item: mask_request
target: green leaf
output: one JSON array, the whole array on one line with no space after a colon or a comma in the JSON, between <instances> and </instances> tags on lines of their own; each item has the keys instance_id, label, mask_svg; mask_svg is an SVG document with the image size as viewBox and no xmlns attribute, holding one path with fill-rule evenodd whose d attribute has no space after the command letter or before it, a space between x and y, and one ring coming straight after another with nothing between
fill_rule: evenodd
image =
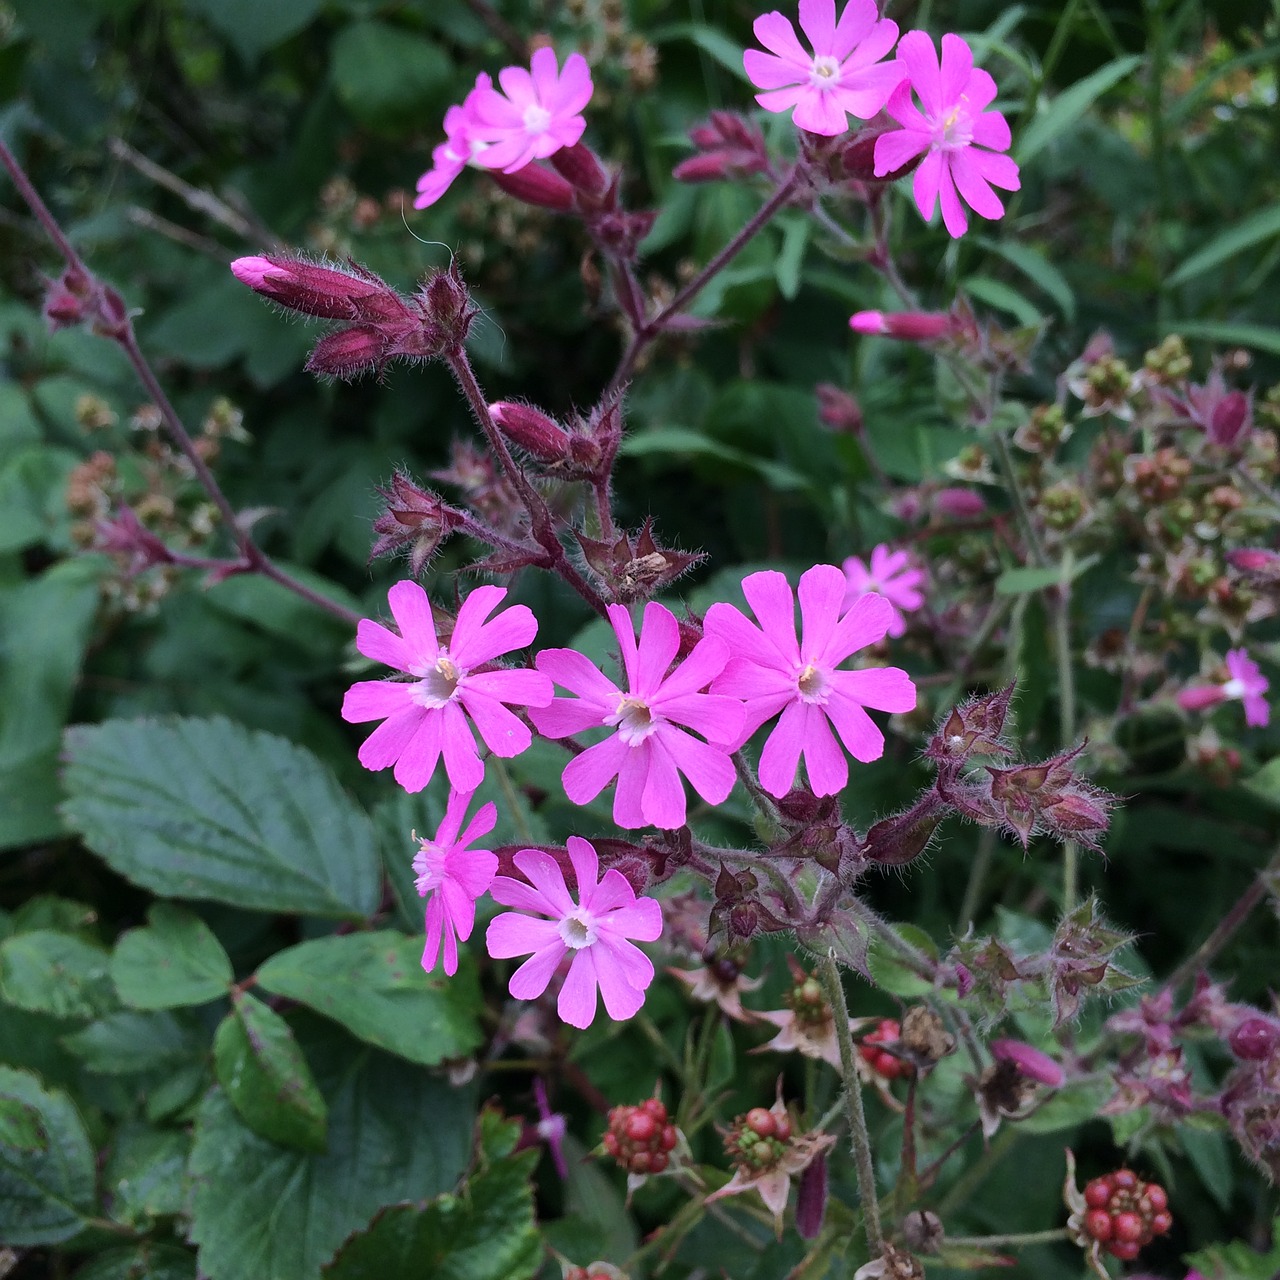
<instances>
[{"instance_id":1,"label":"green leaf","mask_svg":"<svg viewBox=\"0 0 1280 1280\"><path fill-rule=\"evenodd\" d=\"M126 931L118 940L111 959L110 973L123 1003L135 1009L167 1009L203 1004L223 996L234 979L231 963L217 937L197 915L171 904L157 901L148 911L149 926Z\"/></svg>"},{"instance_id":2,"label":"green leaf","mask_svg":"<svg viewBox=\"0 0 1280 1280\"><path fill-rule=\"evenodd\" d=\"M1260 210L1214 237L1205 245L1186 259L1166 280L1166 286L1176 287L1212 270L1253 245L1280 235L1280 207L1275 205Z\"/></svg>"},{"instance_id":3,"label":"green leaf","mask_svg":"<svg viewBox=\"0 0 1280 1280\"><path fill-rule=\"evenodd\" d=\"M81 1229L84 1217L93 1213L95 1181L94 1153L75 1107L62 1093L46 1090L34 1074L0 1066L0 1097L35 1110L43 1139L38 1147L12 1146L0 1140L0 1239L12 1246L51 1244L70 1238Z\"/></svg>"},{"instance_id":4,"label":"green leaf","mask_svg":"<svg viewBox=\"0 0 1280 1280\"><path fill-rule=\"evenodd\" d=\"M418 1064L431 1065L470 1053L482 1040L475 1014L480 1002L472 981L462 980L468 969L450 979L425 975L420 964L422 941L390 930L331 936L300 944L273 955L257 972L258 984L267 991L299 1001L342 1024L356 1036Z\"/></svg>"},{"instance_id":5,"label":"green leaf","mask_svg":"<svg viewBox=\"0 0 1280 1280\"><path fill-rule=\"evenodd\" d=\"M63 1037L62 1044L90 1070L102 1074L138 1074L172 1069L201 1055L203 1041L171 1013L120 1011L98 1019L82 1030Z\"/></svg>"},{"instance_id":6,"label":"green leaf","mask_svg":"<svg viewBox=\"0 0 1280 1280\"><path fill-rule=\"evenodd\" d=\"M1176 333L1188 338L1201 339L1223 345L1240 346L1262 351L1275 355L1280 355L1280 327L1238 322L1227 322L1192 320L1179 321L1166 321L1162 326L1163 333Z\"/></svg>"},{"instance_id":7,"label":"green leaf","mask_svg":"<svg viewBox=\"0 0 1280 1280\"><path fill-rule=\"evenodd\" d=\"M670 24L648 33L648 39L656 45L675 40L688 40L737 79L748 82L744 67L741 46L722 32L702 22Z\"/></svg>"},{"instance_id":8,"label":"green leaf","mask_svg":"<svg viewBox=\"0 0 1280 1280\"><path fill-rule=\"evenodd\" d=\"M1072 127L1088 110L1096 100L1130 74L1143 61L1139 55L1127 55L1104 65L1057 96L1037 116L1015 144L1014 157L1019 165L1025 165L1049 143Z\"/></svg>"},{"instance_id":9,"label":"green leaf","mask_svg":"<svg viewBox=\"0 0 1280 1280\"><path fill-rule=\"evenodd\" d=\"M303 1151L323 1152L326 1144L327 1108L287 1022L253 995L236 994L233 1010L221 1023L213 1040L216 1076L242 1118L254 1132L281 1145Z\"/></svg>"},{"instance_id":10,"label":"green leaf","mask_svg":"<svg viewBox=\"0 0 1280 1280\"><path fill-rule=\"evenodd\" d=\"M333 42L331 69L337 96L356 119L371 126L388 125L420 115L428 116L446 101L452 73L451 61L438 44L412 32L373 19L348 25Z\"/></svg>"},{"instance_id":11,"label":"green leaf","mask_svg":"<svg viewBox=\"0 0 1280 1280\"><path fill-rule=\"evenodd\" d=\"M1039 309L1019 292L1003 282L981 275L965 277L960 283L960 289L974 298L1011 315L1021 324L1031 326L1041 323L1044 317Z\"/></svg>"},{"instance_id":12,"label":"green leaf","mask_svg":"<svg viewBox=\"0 0 1280 1280\"><path fill-rule=\"evenodd\" d=\"M0 1146L19 1152L40 1152L47 1148L47 1140L41 1123L40 1110L14 1097L0 1095Z\"/></svg>"},{"instance_id":13,"label":"green leaf","mask_svg":"<svg viewBox=\"0 0 1280 1280\"><path fill-rule=\"evenodd\" d=\"M185 1209L186 1167L191 1145L189 1133L174 1129L159 1129L132 1121L121 1127L114 1137L111 1156L104 1171L103 1185L110 1189L109 1213L112 1219L129 1226L142 1228L157 1218L179 1215Z\"/></svg>"},{"instance_id":14,"label":"green leaf","mask_svg":"<svg viewBox=\"0 0 1280 1280\"><path fill-rule=\"evenodd\" d=\"M1054 1093L1028 1117L1019 1122L1019 1130L1031 1133L1053 1133L1074 1128L1096 1118L1102 1106L1114 1091L1108 1080L1080 1080L1069 1083Z\"/></svg>"},{"instance_id":15,"label":"green leaf","mask_svg":"<svg viewBox=\"0 0 1280 1280\"><path fill-rule=\"evenodd\" d=\"M781 220L782 245L775 264L775 277L782 296L788 300L793 300L799 291L801 271L813 224L809 217L802 215Z\"/></svg>"},{"instance_id":16,"label":"green leaf","mask_svg":"<svg viewBox=\"0 0 1280 1280\"><path fill-rule=\"evenodd\" d=\"M528 1280L538 1272L545 1251L535 1223L531 1173L538 1160L537 1151L527 1151L508 1158L494 1159L482 1136L480 1167L468 1176L464 1195L445 1195L428 1204L397 1205L382 1211L367 1229L350 1238L324 1272L325 1280L493 1280ZM513 1142L519 1131L519 1122L502 1121L487 1111L481 1121L481 1132Z\"/></svg>"},{"instance_id":17,"label":"green leaf","mask_svg":"<svg viewBox=\"0 0 1280 1280\"><path fill-rule=\"evenodd\" d=\"M250 730L222 718L119 721L68 730L65 815L90 847L120 874L160 895L214 900L250 909L360 919L374 912L379 898L379 870L372 825L316 756L282 738Z\"/></svg>"},{"instance_id":18,"label":"green leaf","mask_svg":"<svg viewBox=\"0 0 1280 1280\"><path fill-rule=\"evenodd\" d=\"M1043 567L1024 567L1008 569L1001 573L995 584L995 592L1000 595L1026 595L1052 587L1066 585L1082 575L1101 558L1097 555L1090 555L1077 560L1068 552L1061 564Z\"/></svg>"},{"instance_id":19,"label":"green leaf","mask_svg":"<svg viewBox=\"0 0 1280 1280\"><path fill-rule=\"evenodd\" d=\"M630 456L659 455L666 457L681 454L699 456L730 463L756 473L778 491L807 490L811 487L807 478L788 466L727 446L685 427L670 426L646 430L624 438L620 452Z\"/></svg>"},{"instance_id":20,"label":"green leaf","mask_svg":"<svg viewBox=\"0 0 1280 1280\"><path fill-rule=\"evenodd\" d=\"M35 930L10 937L0 944L0 996L21 1009L49 1014L62 1018L92 1017L113 1007L115 1001L108 979L108 955L103 949L75 936L48 930Z\"/></svg>"},{"instance_id":21,"label":"green leaf","mask_svg":"<svg viewBox=\"0 0 1280 1280\"><path fill-rule=\"evenodd\" d=\"M1179 1125L1178 1136L1187 1157L1195 1171L1202 1186L1224 1211L1228 1211L1234 1195L1234 1168L1226 1133L1217 1128L1201 1127L1194 1123Z\"/></svg>"},{"instance_id":22,"label":"green leaf","mask_svg":"<svg viewBox=\"0 0 1280 1280\"><path fill-rule=\"evenodd\" d=\"M1210 1280L1273 1280L1280 1271L1280 1232L1275 1232L1273 1245L1266 1254L1258 1253L1250 1244L1239 1240L1224 1244L1216 1244L1187 1256L1185 1261Z\"/></svg>"},{"instance_id":23,"label":"green leaf","mask_svg":"<svg viewBox=\"0 0 1280 1280\"><path fill-rule=\"evenodd\" d=\"M78 1268L74 1280L196 1280L196 1257L194 1253L176 1246L145 1241L136 1246L109 1250L94 1257Z\"/></svg>"},{"instance_id":24,"label":"green leaf","mask_svg":"<svg viewBox=\"0 0 1280 1280\"><path fill-rule=\"evenodd\" d=\"M416 1068L331 1034L314 1042L308 1059L314 1062L329 1109L329 1153L309 1155L284 1149L246 1129L224 1091L215 1088L199 1106L190 1172L194 1182L191 1239L198 1244L201 1271L213 1280L244 1280L248 1277L315 1277L342 1242L386 1204L431 1197L451 1190L470 1159L472 1095Z\"/></svg>"},{"instance_id":25,"label":"green leaf","mask_svg":"<svg viewBox=\"0 0 1280 1280\"><path fill-rule=\"evenodd\" d=\"M0 770L0 849L14 848L51 839L65 830L57 809L63 797L58 778L60 764L56 750Z\"/></svg>"},{"instance_id":26,"label":"green leaf","mask_svg":"<svg viewBox=\"0 0 1280 1280\"><path fill-rule=\"evenodd\" d=\"M1074 320L1076 309L1075 295L1068 281L1043 253L1036 249L1016 241L996 241L983 239L982 244L1009 262L1046 293L1058 306L1067 320Z\"/></svg>"},{"instance_id":27,"label":"green leaf","mask_svg":"<svg viewBox=\"0 0 1280 1280\"><path fill-rule=\"evenodd\" d=\"M306 27L320 10L322 0L201 0L186 0L187 6L204 17L237 51L246 63L252 63L263 53Z\"/></svg>"},{"instance_id":28,"label":"green leaf","mask_svg":"<svg viewBox=\"0 0 1280 1280\"><path fill-rule=\"evenodd\" d=\"M0 467L0 553L20 550L46 540L54 526L51 510L51 495L65 493L66 478L79 459L68 450L40 446L22 450Z\"/></svg>"}]
</instances>

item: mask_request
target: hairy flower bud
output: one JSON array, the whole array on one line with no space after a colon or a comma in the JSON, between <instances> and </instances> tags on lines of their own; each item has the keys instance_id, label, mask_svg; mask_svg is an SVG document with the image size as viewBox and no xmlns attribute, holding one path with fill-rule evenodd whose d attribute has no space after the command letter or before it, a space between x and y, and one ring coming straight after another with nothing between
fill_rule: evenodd
<instances>
[{"instance_id":1,"label":"hairy flower bud","mask_svg":"<svg viewBox=\"0 0 1280 1280\"><path fill-rule=\"evenodd\" d=\"M351 379L369 371L379 372L387 361L389 346L385 334L377 328L361 327L338 330L321 338L311 352L305 366L306 371L342 379Z\"/></svg>"},{"instance_id":2,"label":"hairy flower bud","mask_svg":"<svg viewBox=\"0 0 1280 1280\"><path fill-rule=\"evenodd\" d=\"M863 428L863 416L857 401L846 391L830 383L821 383L816 388L819 410L818 415L820 423L835 434L857 436Z\"/></svg>"},{"instance_id":3,"label":"hairy flower bud","mask_svg":"<svg viewBox=\"0 0 1280 1280\"><path fill-rule=\"evenodd\" d=\"M506 173L499 170L486 170L492 180L506 193L526 204L559 212L569 212L574 206L575 198L574 187L560 175L537 163L531 163L512 173Z\"/></svg>"},{"instance_id":4,"label":"hairy flower bud","mask_svg":"<svg viewBox=\"0 0 1280 1280\"><path fill-rule=\"evenodd\" d=\"M494 422L508 439L540 461L550 464L563 463L570 457L570 438L567 432L548 416L532 406L513 402L499 401L489 406L490 414Z\"/></svg>"},{"instance_id":5,"label":"hairy flower bud","mask_svg":"<svg viewBox=\"0 0 1280 1280\"><path fill-rule=\"evenodd\" d=\"M740 115L726 111L712 111L709 120L691 129L688 136L700 153L680 162L672 173L676 180L690 183L740 178L770 171L768 153L763 134L759 128Z\"/></svg>"},{"instance_id":6,"label":"hairy flower bud","mask_svg":"<svg viewBox=\"0 0 1280 1280\"><path fill-rule=\"evenodd\" d=\"M373 522L373 530L380 535L370 551L370 559L402 549L408 550L413 575L420 574L425 565L445 537L465 523L463 514L450 507L435 493L419 488L405 472L396 472L389 488L377 490L385 502L384 510Z\"/></svg>"},{"instance_id":7,"label":"hairy flower bud","mask_svg":"<svg viewBox=\"0 0 1280 1280\"><path fill-rule=\"evenodd\" d=\"M412 315L405 300L378 276L354 264L339 266L307 260L296 254L277 253L244 257L232 261L230 269L237 279L256 292L288 309L318 318L364 322L371 325L412 321Z\"/></svg>"},{"instance_id":8,"label":"hairy flower bud","mask_svg":"<svg viewBox=\"0 0 1280 1280\"><path fill-rule=\"evenodd\" d=\"M849 326L856 332L866 335L879 335L920 342L934 341L949 335L953 327L952 317L945 313L922 313L918 312L888 313L877 311L861 311L850 317Z\"/></svg>"}]
</instances>

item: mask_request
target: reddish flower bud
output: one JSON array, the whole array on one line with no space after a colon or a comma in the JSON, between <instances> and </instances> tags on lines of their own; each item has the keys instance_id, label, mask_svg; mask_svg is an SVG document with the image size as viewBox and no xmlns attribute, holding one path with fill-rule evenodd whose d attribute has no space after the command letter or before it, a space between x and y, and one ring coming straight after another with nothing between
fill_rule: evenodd
<instances>
[{"instance_id":1,"label":"reddish flower bud","mask_svg":"<svg viewBox=\"0 0 1280 1280\"><path fill-rule=\"evenodd\" d=\"M505 173L498 170L486 170L489 176L503 191L524 203L558 212L569 212L574 206L574 188L563 177L539 164L532 163L513 173Z\"/></svg>"},{"instance_id":2,"label":"reddish flower bud","mask_svg":"<svg viewBox=\"0 0 1280 1280\"><path fill-rule=\"evenodd\" d=\"M1280 554L1270 550L1259 548L1240 548L1227 553L1226 559L1231 566L1243 572L1272 575L1280 574Z\"/></svg>"},{"instance_id":3,"label":"reddish flower bud","mask_svg":"<svg viewBox=\"0 0 1280 1280\"><path fill-rule=\"evenodd\" d=\"M376 275L352 264L346 267L310 262L294 254L272 254L240 258L231 263L231 272L242 282L255 291L284 307L313 317L363 322L367 324L412 323L414 318L403 298Z\"/></svg>"},{"instance_id":4,"label":"reddish flower bud","mask_svg":"<svg viewBox=\"0 0 1280 1280\"><path fill-rule=\"evenodd\" d=\"M1200 685L1188 687L1178 692L1176 701L1183 710L1194 712L1202 711L1217 705L1227 700L1227 695L1222 685Z\"/></svg>"},{"instance_id":5,"label":"reddish flower bud","mask_svg":"<svg viewBox=\"0 0 1280 1280\"><path fill-rule=\"evenodd\" d=\"M816 388L819 410L819 421L830 430L838 434L857 435L863 427L863 416L857 401L847 392L829 383L821 383Z\"/></svg>"},{"instance_id":6,"label":"reddish flower bud","mask_svg":"<svg viewBox=\"0 0 1280 1280\"><path fill-rule=\"evenodd\" d=\"M825 1153L819 1153L801 1173L798 1184L795 1217L796 1229L802 1239L809 1240L817 1238L821 1231L825 1214L828 1191L827 1167Z\"/></svg>"},{"instance_id":7,"label":"reddish flower bud","mask_svg":"<svg viewBox=\"0 0 1280 1280\"><path fill-rule=\"evenodd\" d=\"M853 314L848 324L854 331L866 335L881 335L912 341L924 342L936 340L948 335L953 329L953 318L945 313L921 313L917 312L885 313L878 311L864 311Z\"/></svg>"},{"instance_id":8,"label":"reddish flower bud","mask_svg":"<svg viewBox=\"0 0 1280 1280\"><path fill-rule=\"evenodd\" d=\"M570 458L570 437L556 422L533 406L512 402L500 401L489 406L490 414L494 422L508 439L542 462L550 464L563 463Z\"/></svg>"},{"instance_id":9,"label":"reddish flower bud","mask_svg":"<svg viewBox=\"0 0 1280 1280\"><path fill-rule=\"evenodd\" d=\"M690 183L739 178L769 171L768 151L761 130L741 116L728 111L713 111L708 121L690 130L689 137L701 154L685 159L674 168L673 176L676 180Z\"/></svg>"},{"instance_id":10,"label":"reddish flower bud","mask_svg":"<svg viewBox=\"0 0 1280 1280\"><path fill-rule=\"evenodd\" d=\"M561 176L581 192L590 197L601 197L610 187L610 174L598 156L581 142L568 147L562 147L550 157L550 162Z\"/></svg>"},{"instance_id":11,"label":"reddish flower bud","mask_svg":"<svg viewBox=\"0 0 1280 1280\"><path fill-rule=\"evenodd\" d=\"M1214 443L1224 447L1232 446L1252 426L1252 405L1249 397L1238 389L1227 393L1213 408L1207 430L1209 437Z\"/></svg>"},{"instance_id":12,"label":"reddish flower bud","mask_svg":"<svg viewBox=\"0 0 1280 1280\"><path fill-rule=\"evenodd\" d=\"M1060 1064L1046 1054L1026 1043L1010 1039L991 1041L990 1047L993 1057L998 1061L1010 1062L1022 1075L1052 1088L1059 1088L1065 1080L1065 1074Z\"/></svg>"},{"instance_id":13,"label":"reddish flower bud","mask_svg":"<svg viewBox=\"0 0 1280 1280\"><path fill-rule=\"evenodd\" d=\"M371 370L380 372L389 357L389 344L382 331L376 328L360 327L338 330L321 338L310 354L304 367L307 371L343 379L353 378Z\"/></svg>"},{"instance_id":14,"label":"reddish flower bud","mask_svg":"<svg viewBox=\"0 0 1280 1280\"><path fill-rule=\"evenodd\" d=\"M1251 1061L1260 1061L1268 1058L1280 1043L1280 1027L1273 1021L1260 1017L1244 1019L1229 1033L1228 1044L1233 1054L1242 1060Z\"/></svg>"},{"instance_id":15,"label":"reddish flower bud","mask_svg":"<svg viewBox=\"0 0 1280 1280\"><path fill-rule=\"evenodd\" d=\"M399 550L408 550L412 572L417 575L446 536L464 524L466 519L461 513L450 507L435 493L419 488L405 472L398 472L393 476L390 488L377 490L386 501L385 509L374 521L373 530L380 535L370 552L370 559Z\"/></svg>"},{"instance_id":16,"label":"reddish flower bud","mask_svg":"<svg viewBox=\"0 0 1280 1280\"><path fill-rule=\"evenodd\" d=\"M932 508L935 516L944 521L962 521L978 519L987 514L988 508L985 500L979 491L962 487L947 487L937 491L933 498Z\"/></svg>"}]
</instances>

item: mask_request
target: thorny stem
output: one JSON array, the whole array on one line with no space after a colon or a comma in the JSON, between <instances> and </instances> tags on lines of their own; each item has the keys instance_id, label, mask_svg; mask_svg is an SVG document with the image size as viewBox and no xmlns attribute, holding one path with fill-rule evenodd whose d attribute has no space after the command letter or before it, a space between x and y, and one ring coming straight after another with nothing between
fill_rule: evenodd
<instances>
[{"instance_id":1,"label":"thorny stem","mask_svg":"<svg viewBox=\"0 0 1280 1280\"><path fill-rule=\"evenodd\" d=\"M1194 977L1214 959L1268 893L1267 877L1280 873L1280 850L1276 850L1264 869L1257 874L1249 886L1231 907L1196 951L1180 964L1163 984L1172 991Z\"/></svg>"},{"instance_id":2,"label":"thorny stem","mask_svg":"<svg viewBox=\"0 0 1280 1280\"><path fill-rule=\"evenodd\" d=\"M869 1134L867 1128L860 1083L855 1066L855 1057L846 999L838 967L831 954L819 962L819 972L833 1015L840 1055L844 1109L855 1161L860 1200L863 1208L865 1232L871 1259L883 1257L885 1244L880 1220Z\"/></svg>"},{"instance_id":3,"label":"thorny stem","mask_svg":"<svg viewBox=\"0 0 1280 1280\"><path fill-rule=\"evenodd\" d=\"M242 559L244 571L261 574L352 626L360 620L360 614L330 599L295 579L266 556L239 522L235 511L205 462L139 346L131 320L127 314L118 325L100 331L103 336L117 343L126 355L144 389L158 409L169 434L191 466L195 476L215 506ZM8 146L0 140L0 160L35 217L70 269L101 290L102 286L74 248Z\"/></svg>"},{"instance_id":4,"label":"thorny stem","mask_svg":"<svg viewBox=\"0 0 1280 1280\"><path fill-rule=\"evenodd\" d=\"M631 376L642 352L664 329L668 321L688 306L707 284L736 256L791 198L798 184L798 166L783 178L771 196L716 255L676 293L669 303L633 332L622 358L602 397L606 399L618 392Z\"/></svg>"}]
</instances>

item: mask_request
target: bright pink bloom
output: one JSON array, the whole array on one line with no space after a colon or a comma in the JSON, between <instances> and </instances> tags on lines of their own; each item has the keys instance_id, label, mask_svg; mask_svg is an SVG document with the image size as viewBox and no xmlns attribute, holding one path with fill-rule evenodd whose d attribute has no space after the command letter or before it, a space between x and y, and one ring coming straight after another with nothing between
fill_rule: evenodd
<instances>
[{"instance_id":1,"label":"bright pink bloom","mask_svg":"<svg viewBox=\"0 0 1280 1280\"><path fill-rule=\"evenodd\" d=\"M883 108L891 92L904 76L904 69L895 61L881 63L897 39L898 26L890 20L878 20L874 0L848 0L837 23L834 0L799 0L800 24L814 51L808 54L797 39L792 22L777 10L757 17L752 30L769 52L746 50L743 64L751 82L764 91L755 98L764 109L778 113L794 108L792 119L798 128L823 136L837 136L848 128L848 114L867 121Z\"/></svg>"},{"instance_id":2,"label":"bright pink bloom","mask_svg":"<svg viewBox=\"0 0 1280 1280\"><path fill-rule=\"evenodd\" d=\"M475 588L461 605L447 648L439 645L427 593L413 581L402 581L391 587L388 600L400 634L367 619L359 623L356 646L360 652L414 678L408 681L363 681L349 688L341 712L347 722L384 721L361 746L358 758L366 768L377 771L395 764L395 780L409 793L426 787L442 754L451 785L458 791L475 791L484 775L468 717L486 746L499 757L514 757L528 748L532 740L528 727L504 705L545 706L554 690L546 676L529 669L479 669L500 656L533 642L538 624L527 606L517 605L486 621L508 591L488 585Z\"/></svg>"},{"instance_id":3,"label":"bright pink bloom","mask_svg":"<svg viewBox=\"0 0 1280 1280\"><path fill-rule=\"evenodd\" d=\"M475 85L461 105L452 105L443 117L446 140L432 150L432 167L418 179L414 208L421 209L430 206L441 197L467 164L483 149L483 144L472 136L473 120L472 106L476 94L484 90L492 91L492 81L488 75L482 73L477 76Z\"/></svg>"},{"instance_id":4,"label":"bright pink bloom","mask_svg":"<svg viewBox=\"0 0 1280 1280\"><path fill-rule=\"evenodd\" d=\"M1048 1055L1026 1043L1011 1039L1000 1039L991 1042L990 1047L993 1056L996 1060L1009 1062L1024 1076L1052 1088L1059 1088L1065 1080L1065 1073L1060 1064Z\"/></svg>"},{"instance_id":5,"label":"bright pink bloom","mask_svg":"<svg viewBox=\"0 0 1280 1280\"><path fill-rule=\"evenodd\" d=\"M849 324L854 331L865 335L888 336L913 341L931 341L946 336L953 328L952 317L946 313L905 312L899 313L885 313L878 311L861 311L851 316Z\"/></svg>"},{"instance_id":6,"label":"bright pink bloom","mask_svg":"<svg viewBox=\"0 0 1280 1280\"><path fill-rule=\"evenodd\" d=\"M791 789L802 753L810 784L816 795L834 795L847 785L849 768L832 729L855 758L866 763L881 757L885 739L864 708L904 713L916 707L916 688L905 672L895 667L845 671L836 668L854 652L883 639L895 618L892 603L878 594L863 595L842 613L847 581L839 568L820 564L803 573L798 587L803 636L797 643L794 592L782 573L768 569L745 577L742 590L761 626L757 627L730 604L714 603L705 617L706 634L724 642L734 655L713 685L713 692L746 699L744 738L780 711L781 715L763 749L759 769L760 784L778 798Z\"/></svg>"},{"instance_id":7,"label":"bright pink bloom","mask_svg":"<svg viewBox=\"0 0 1280 1280\"><path fill-rule=\"evenodd\" d=\"M443 941L444 972L451 976L457 972L458 955L457 942L469 940L474 924L476 900L487 891L498 869L498 857L490 850L468 848L476 840L492 831L496 823L496 806L491 802L482 806L465 829L461 829L464 816L473 794L451 790L443 819L433 840L422 838L413 862L419 896L428 897L425 914L426 939L421 966L429 973L435 968Z\"/></svg>"},{"instance_id":8,"label":"bright pink bloom","mask_svg":"<svg viewBox=\"0 0 1280 1280\"><path fill-rule=\"evenodd\" d=\"M884 543L872 549L869 568L859 557L849 557L842 563L847 586L843 607L849 608L862 596L875 592L886 598L893 607L894 613L888 628L888 636L896 638L906 631L905 614L919 609L924 603L924 597L918 588L924 581L924 571L912 566L909 554L904 550L893 551Z\"/></svg>"},{"instance_id":9,"label":"bright pink bloom","mask_svg":"<svg viewBox=\"0 0 1280 1280\"><path fill-rule=\"evenodd\" d=\"M997 95L996 83L986 71L974 67L971 48L959 35L943 35L941 68L931 36L922 31L911 31L899 42L898 57L911 78L894 89L886 109L905 128L884 133L875 141L875 176L888 176L927 151L914 176L914 198L923 217L930 220L940 196L944 224L953 238L964 234L969 223L960 198L984 218L999 219L1005 209L991 184L1006 190L1020 189L1019 167L1009 156L997 153L1007 151L1012 142L1009 126L1001 112L983 110ZM912 102L913 87L924 109L923 115Z\"/></svg>"},{"instance_id":10,"label":"bright pink bloom","mask_svg":"<svg viewBox=\"0 0 1280 1280\"><path fill-rule=\"evenodd\" d=\"M530 714L540 734L561 739L594 727L616 727L617 732L573 758L562 774L566 795L576 804L587 804L617 777L613 819L625 829L650 825L670 829L684 824L687 799L679 776L683 774L707 803L720 804L727 798L737 776L728 751L742 738L743 708L735 698L700 692L724 669L730 650L719 640L703 637L676 671L667 675L680 647L679 627L673 613L654 601L645 606L641 638L637 644L630 615L623 605L608 605L608 615L619 642L628 688L624 693L584 656L569 649L543 650L537 657L538 668L578 698L557 698ZM687 729L703 735L706 742L692 736Z\"/></svg>"},{"instance_id":11,"label":"bright pink bloom","mask_svg":"<svg viewBox=\"0 0 1280 1280\"><path fill-rule=\"evenodd\" d=\"M1245 648L1229 650L1225 657L1225 663L1231 679L1222 687L1228 699L1240 699L1244 705L1246 723L1251 726L1262 727L1268 724L1270 716L1269 706L1265 696L1269 689L1269 681L1262 675L1258 666L1249 656Z\"/></svg>"},{"instance_id":12,"label":"bright pink bloom","mask_svg":"<svg viewBox=\"0 0 1280 1280\"><path fill-rule=\"evenodd\" d=\"M582 112L592 95L593 87L588 66L581 53L571 53L560 70L554 50L545 46L534 51L530 71L520 67L507 67L498 74L502 92L478 84L467 100L470 111L470 140L491 144L473 155L479 166L511 173L578 142L586 128Z\"/></svg>"},{"instance_id":13,"label":"bright pink bloom","mask_svg":"<svg viewBox=\"0 0 1280 1280\"><path fill-rule=\"evenodd\" d=\"M582 838L570 837L566 845L577 878L578 902L573 901L558 862L545 851L526 849L514 855L514 862L526 881L497 875L490 889L495 901L518 910L498 915L487 928L487 947L494 959L531 954L512 976L508 987L513 998L530 1001L542 994L562 960L572 951L572 960L556 1005L562 1021L582 1029L592 1023L597 1009L597 986L610 1018L621 1021L632 1017L643 1004L644 994L654 975L653 963L629 940L654 941L662 934L662 913L657 901L638 897L625 877L612 867L598 880L598 858L592 845Z\"/></svg>"}]
</instances>

